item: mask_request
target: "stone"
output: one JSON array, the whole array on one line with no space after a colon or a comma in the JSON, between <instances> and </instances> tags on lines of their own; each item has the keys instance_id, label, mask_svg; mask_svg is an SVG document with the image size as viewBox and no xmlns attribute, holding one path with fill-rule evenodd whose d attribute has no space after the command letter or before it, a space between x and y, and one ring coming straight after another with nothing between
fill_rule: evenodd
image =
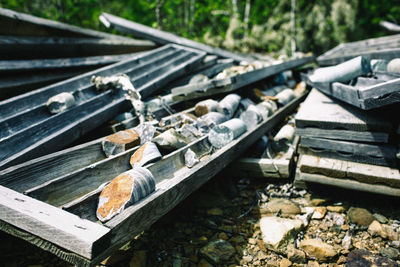
<instances>
[{"instance_id":1,"label":"stone","mask_svg":"<svg viewBox=\"0 0 400 267\"><path fill-rule=\"evenodd\" d=\"M371 236L376 237L374 236L379 236L383 238L387 238L387 234L380 223L376 220L375 220L369 225L368 230L368 232Z\"/></svg>"},{"instance_id":2,"label":"stone","mask_svg":"<svg viewBox=\"0 0 400 267\"><path fill-rule=\"evenodd\" d=\"M385 257L395 260L399 258L399 250L391 247L386 247L388 248L383 248L380 250L380 254Z\"/></svg>"},{"instance_id":3,"label":"stone","mask_svg":"<svg viewBox=\"0 0 400 267\"><path fill-rule=\"evenodd\" d=\"M102 189L99 198L96 213L97 218L102 222L108 221L109 220L124 210L125 206L131 204L135 203L144 198L155 191L155 181L151 172L147 169L143 167L136 167L136 168L122 173L116 177Z\"/></svg>"},{"instance_id":4,"label":"stone","mask_svg":"<svg viewBox=\"0 0 400 267\"><path fill-rule=\"evenodd\" d=\"M383 228L387 235L387 238L392 241L400 241L400 233L396 232L391 226L386 225L382 225Z\"/></svg>"},{"instance_id":5,"label":"stone","mask_svg":"<svg viewBox=\"0 0 400 267\"><path fill-rule=\"evenodd\" d=\"M228 260L232 257L235 252L235 250L233 246L228 242L224 240L218 239L220 240L213 241L209 243L205 246L200 249L200 254L209 259L212 263L216 264L220 264Z\"/></svg>"},{"instance_id":6,"label":"stone","mask_svg":"<svg viewBox=\"0 0 400 267\"><path fill-rule=\"evenodd\" d=\"M327 210L330 212L343 213L347 210L342 206L327 206Z\"/></svg>"},{"instance_id":7,"label":"stone","mask_svg":"<svg viewBox=\"0 0 400 267\"><path fill-rule=\"evenodd\" d=\"M285 258L283 258L280 262L279 266L282 267L288 267L292 265L292 262L289 260Z\"/></svg>"},{"instance_id":8,"label":"stone","mask_svg":"<svg viewBox=\"0 0 400 267\"><path fill-rule=\"evenodd\" d=\"M253 261L253 257L250 255L245 255L247 256L243 256L242 259L247 263L251 263Z\"/></svg>"},{"instance_id":9,"label":"stone","mask_svg":"<svg viewBox=\"0 0 400 267\"><path fill-rule=\"evenodd\" d=\"M337 252L335 251L334 247L318 239L306 239L301 241L299 247L306 252L309 256L317 258L320 261L326 261L336 256Z\"/></svg>"},{"instance_id":10,"label":"stone","mask_svg":"<svg viewBox=\"0 0 400 267\"><path fill-rule=\"evenodd\" d=\"M46 104L50 112L50 113L55 114L60 113L71 107L75 105L76 103L74 96L74 95L68 92L64 92L59 94L58 94L48 99L48 100Z\"/></svg>"},{"instance_id":11,"label":"stone","mask_svg":"<svg viewBox=\"0 0 400 267\"><path fill-rule=\"evenodd\" d=\"M289 246L287 252L287 257L291 262L298 263L305 263L306 261L306 256L304 251L297 249L292 246Z\"/></svg>"},{"instance_id":12,"label":"stone","mask_svg":"<svg viewBox=\"0 0 400 267\"><path fill-rule=\"evenodd\" d=\"M351 221L359 226L361 226L368 227L374 220L374 218L371 213L367 210L363 208L361 208L351 207L348 211L348 213L347 214Z\"/></svg>"},{"instance_id":13,"label":"stone","mask_svg":"<svg viewBox=\"0 0 400 267\"><path fill-rule=\"evenodd\" d=\"M253 245L257 244L257 240L253 238L249 238L248 241L248 243Z\"/></svg>"},{"instance_id":14,"label":"stone","mask_svg":"<svg viewBox=\"0 0 400 267\"><path fill-rule=\"evenodd\" d=\"M280 212L281 215L293 215L300 214L301 212L299 205L292 201L287 199L277 198L272 198L270 201L264 204L260 207L260 213L263 214L274 214Z\"/></svg>"},{"instance_id":15,"label":"stone","mask_svg":"<svg viewBox=\"0 0 400 267\"><path fill-rule=\"evenodd\" d=\"M319 267L320 266L318 262L316 261L308 261L307 266L308 267Z\"/></svg>"},{"instance_id":16,"label":"stone","mask_svg":"<svg viewBox=\"0 0 400 267\"><path fill-rule=\"evenodd\" d=\"M138 149L135 152L131 157L130 160L130 164L132 168L145 166L144 165L155 161L162 158L162 156L157 147L154 143L150 142L146 142Z\"/></svg>"},{"instance_id":17,"label":"stone","mask_svg":"<svg viewBox=\"0 0 400 267\"><path fill-rule=\"evenodd\" d=\"M390 72L400 73L400 58L395 58L390 61L389 62L387 66L387 71Z\"/></svg>"},{"instance_id":18,"label":"stone","mask_svg":"<svg viewBox=\"0 0 400 267\"><path fill-rule=\"evenodd\" d=\"M314 198L310 200L311 204L311 205L315 206L319 206L325 204L327 201L327 199L318 198Z\"/></svg>"},{"instance_id":19,"label":"stone","mask_svg":"<svg viewBox=\"0 0 400 267\"><path fill-rule=\"evenodd\" d=\"M399 264L398 264L394 261L388 258L377 255L363 249L358 249L350 252L348 256L347 261L346 267L374 266L396 267L399 267Z\"/></svg>"},{"instance_id":20,"label":"stone","mask_svg":"<svg viewBox=\"0 0 400 267\"><path fill-rule=\"evenodd\" d=\"M114 134L108 136L103 139L102 143L102 147L104 152L107 157L121 153L127 150L136 146L140 145L141 142L139 134L136 130L132 129L127 129L129 130L120 131Z\"/></svg>"},{"instance_id":21,"label":"stone","mask_svg":"<svg viewBox=\"0 0 400 267\"><path fill-rule=\"evenodd\" d=\"M295 219L288 219L272 216L268 217L262 217L260 221L260 227L263 241L266 247L272 250L279 252L285 251L288 244L294 243L294 239L297 233L303 228L303 224L301 220Z\"/></svg>"},{"instance_id":22,"label":"stone","mask_svg":"<svg viewBox=\"0 0 400 267\"><path fill-rule=\"evenodd\" d=\"M314 212L311 218L312 219L323 219L327 212L327 208L325 207L314 207Z\"/></svg>"},{"instance_id":23,"label":"stone","mask_svg":"<svg viewBox=\"0 0 400 267\"><path fill-rule=\"evenodd\" d=\"M204 259L201 259L199 263L198 262L197 267L213 267L213 265L209 263L209 262Z\"/></svg>"},{"instance_id":24,"label":"stone","mask_svg":"<svg viewBox=\"0 0 400 267\"><path fill-rule=\"evenodd\" d=\"M373 216L379 223L384 224L388 223L388 219L384 216L380 214L376 213L374 213Z\"/></svg>"},{"instance_id":25,"label":"stone","mask_svg":"<svg viewBox=\"0 0 400 267\"><path fill-rule=\"evenodd\" d=\"M223 215L223 211L221 209L217 208L214 208L207 210L207 214L209 215L216 216L221 216Z\"/></svg>"}]
</instances>

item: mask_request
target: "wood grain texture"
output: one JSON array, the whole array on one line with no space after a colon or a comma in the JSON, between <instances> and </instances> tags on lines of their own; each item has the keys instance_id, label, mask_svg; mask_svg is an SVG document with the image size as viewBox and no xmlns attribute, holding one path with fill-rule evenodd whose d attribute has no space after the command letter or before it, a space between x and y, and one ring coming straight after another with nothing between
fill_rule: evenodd
<instances>
[{"instance_id":1,"label":"wood grain texture","mask_svg":"<svg viewBox=\"0 0 400 267\"><path fill-rule=\"evenodd\" d=\"M296 134L303 137L304 136L308 137L325 138L329 139L342 140L363 142L380 143L387 143L389 140L389 134L380 132L370 132L366 131L364 132L354 131L335 129L322 129L311 127L304 128L296 128Z\"/></svg>"},{"instance_id":2,"label":"wood grain texture","mask_svg":"<svg viewBox=\"0 0 400 267\"><path fill-rule=\"evenodd\" d=\"M0 72L5 72L9 73L12 72L31 71L35 70L62 69L82 67L95 66L102 66L118 62L132 57L138 54L136 53L128 53L130 54L112 55L108 55L100 56L68 58L46 59L19 60L0 60Z\"/></svg>"},{"instance_id":3,"label":"wood grain texture","mask_svg":"<svg viewBox=\"0 0 400 267\"><path fill-rule=\"evenodd\" d=\"M98 161L105 159L105 155L101 147L102 138L97 140L51 154L10 167L0 172L0 184L15 191L22 192L30 188L41 184L53 178L65 175Z\"/></svg>"},{"instance_id":4,"label":"wood grain texture","mask_svg":"<svg viewBox=\"0 0 400 267\"><path fill-rule=\"evenodd\" d=\"M0 58L4 60L19 59L34 59L49 58L72 57L98 56L107 55L123 54L143 51L155 48L153 44L146 41L130 40L123 40L125 41L106 39L80 38L62 37L25 37L9 35L7 36L3 36L0 40Z\"/></svg>"},{"instance_id":5,"label":"wood grain texture","mask_svg":"<svg viewBox=\"0 0 400 267\"><path fill-rule=\"evenodd\" d=\"M377 112L369 111L369 112L360 110L345 103L336 101L332 98L322 93L315 89L313 89L310 93L305 102L301 106L296 116L296 128L316 128L321 129L344 130L364 132L384 132L389 133L393 131L393 126L390 121L380 116Z\"/></svg>"},{"instance_id":6,"label":"wood grain texture","mask_svg":"<svg viewBox=\"0 0 400 267\"><path fill-rule=\"evenodd\" d=\"M0 186L0 205L1 221L11 225L31 234L36 236L41 239L49 241L59 246L90 259L97 250L103 248L104 244L99 243L100 238L105 236L110 231L106 227L81 219L76 216L49 205L16 192L10 189Z\"/></svg>"},{"instance_id":7,"label":"wood grain texture","mask_svg":"<svg viewBox=\"0 0 400 267\"><path fill-rule=\"evenodd\" d=\"M382 184L393 187L400 188L400 174L398 169L354 162L327 158L322 158L309 155L301 154L299 160L298 165L301 172L308 173L321 174L330 177L350 179L356 180L360 182L371 184Z\"/></svg>"},{"instance_id":8,"label":"wood grain texture","mask_svg":"<svg viewBox=\"0 0 400 267\"><path fill-rule=\"evenodd\" d=\"M363 183L358 181L347 179L339 179L318 174L313 174L300 172L296 172L295 186L301 188L307 188L307 183L314 183L332 186L342 188L358 191L370 192L371 193L387 195L391 196L400 197L400 189L384 185Z\"/></svg>"},{"instance_id":9,"label":"wood grain texture","mask_svg":"<svg viewBox=\"0 0 400 267\"><path fill-rule=\"evenodd\" d=\"M319 157L327 156L331 158L346 160L350 160L362 163L366 163L387 166L396 167L396 156L397 150L395 146L389 145L382 145L374 144L376 145L369 144L343 141L328 139L317 138L302 136L300 144L300 153L310 153Z\"/></svg>"}]
</instances>

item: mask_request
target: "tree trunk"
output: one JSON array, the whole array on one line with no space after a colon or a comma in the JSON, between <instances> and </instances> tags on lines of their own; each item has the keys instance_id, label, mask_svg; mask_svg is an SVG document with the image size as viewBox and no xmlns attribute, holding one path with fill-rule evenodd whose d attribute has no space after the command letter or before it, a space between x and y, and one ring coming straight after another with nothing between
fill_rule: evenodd
<instances>
[{"instance_id":1,"label":"tree trunk","mask_svg":"<svg viewBox=\"0 0 400 267\"><path fill-rule=\"evenodd\" d=\"M245 10L244 15L244 37L246 38L248 35L248 25L250 13L251 6L251 2L250 0L246 0Z\"/></svg>"}]
</instances>

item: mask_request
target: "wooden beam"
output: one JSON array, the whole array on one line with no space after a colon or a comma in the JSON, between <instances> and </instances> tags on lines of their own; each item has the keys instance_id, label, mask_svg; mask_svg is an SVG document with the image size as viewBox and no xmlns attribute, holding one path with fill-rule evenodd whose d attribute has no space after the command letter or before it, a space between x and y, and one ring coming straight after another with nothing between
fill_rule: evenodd
<instances>
[{"instance_id":1,"label":"wooden beam","mask_svg":"<svg viewBox=\"0 0 400 267\"><path fill-rule=\"evenodd\" d=\"M387 195L396 197L400 197L400 189L388 186L376 184L371 184L363 183L358 181L347 179L339 179L318 174L314 174L299 172L297 172L295 182L296 186L302 186L299 188L306 188L308 183L315 183L320 184L342 188L347 189L372 193L379 194Z\"/></svg>"},{"instance_id":2,"label":"wooden beam","mask_svg":"<svg viewBox=\"0 0 400 267\"><path fill-rule=\"evenodd\" d=\"M128 53L130 54L108 55L85 57L64 58L48 59L26 60L0 60L0 72L22 72L38 70L47 70L75 68L97 66L95 67L102 66L112 64L138 55L138 53Z\"/></svg>"},{"instance_id":3,"label":"wooden beam","mask_svg":"<svg viewBox=\"0 0 400 267\"><path fill-rule=\"evenodd\" d=\"M396 146L388 145L369 144L363 143L342 141L331 139L316 138L304 136L302 136L300 144L300 153L313 155L315 156L332 158L342 160L349 160L357 162L378 165L396 167L397 163L396 155L397 151Z\"/></svg>"},{"instance_id":4,"label":"wooden beam","mask_svg":"<svg viewBox=\"0 0 400 267\"><path fill-rule=\"evenodd\" d=\"M2 25L0 32L1 35L12 35L35 36L40 36L47 37L51 36L66 37L81 37L115 39L124 41L133 39L125 37L79 27L55 21L33 16L25 13L22 13L7 9L0 8L0 25Z\"/></svg>"},{"instance_id":5,"label":"wooden beam","mask_svg":"<svg viewBox=\"0 0 400 267\"><path fill-rule=\"evenodd\" d=\"M117 40L104 39L82 38L52 37L31 37L9 36L2 36L0 39L0 59L6 60L17 59L35 59L51 58L74 57L81 57L107 55L132 53L152 49L156 47L148 41L128 40L123 41Z\"/></svg>"},{"instance_id":6,"label":"wooden beam","mask_svg":"<svg viewBox=\"0 0 400 267\"><path fill-rule=\"evenodd\" d=\"M94 254L107 247L107 245L100 242L101 238L107 236L109 229L105 227L86 220L83 220L76 216L47 204L24 195L2 186L0 186L0 207L1 221L25 232L32 237L31 243L35 243L39 240L49 241L53 244L80 255L89 259L93 257ZM1 227L5 225L2 222Z\"/></svg>"},{"instance_id":7,"label":"wooden beam","mask_svg":"<svg viewBox=\"0 0 400 267\"><path fill-rule=\"evenodd\" d=\"M400 174L398 169L381 166L360 163L327 158L322 158L309 155L301 154L298 164L300 171L304 173L321 174L329 177L349 179L357 180L357 181L370 184L383 184L391 187L400 188Z\"/></svg>"},{"instance_id":8,"label":"wooden beam","mask_svg":"<svg viewBox=\"0 0 400 267\"><path fill-rule=\"evenodd\" d=\"M132 34L140 38L148 39L160 44L174 43L177 44L205 51L210 54L214 54L226 58L231 58L237 61L241 61L250 62L254 61L254 59L247 57L218 48L213 47L197 42L188 39L166 32L159 30L137 23L128 20L106 13L102 13L100 17L100 21L107 27L115 28L117 30L127 33Z\"/></svg>"}]
</instances>

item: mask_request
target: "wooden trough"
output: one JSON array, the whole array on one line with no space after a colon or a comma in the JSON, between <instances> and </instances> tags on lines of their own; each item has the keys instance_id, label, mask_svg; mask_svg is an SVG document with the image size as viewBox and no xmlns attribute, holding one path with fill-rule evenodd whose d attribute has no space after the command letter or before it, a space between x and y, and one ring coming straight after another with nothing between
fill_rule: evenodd
<instances>
[{"instance_id":1,"label":"wooden trough","mask_svg":"<svg viewBox=\"0 0 400 267\"><path fill-rule=\"evenodd\" d=\"M146 166L152 172L156 181L156 190L146 198L129 207L106 223L100 223L95 216L95 208L100 191L98 187L129 168L129 158L137 148L133 148L110 158L105 158L101 149L99 140L42 157L7 169L0 172L0 211L2 215L0 219L0 229L10 234L23 239L73 264L81 266L90 266L98 263L127 242L170 210L195 190L235 159L260 137L280 123L287 116L293 112L304 98L305 93L276 111L273 115L225 146L210 154L207 136L202 137L184 147L165 156L158 162ZM186 167L183 156L189 148L198 155L201 161L191 168Z\"/></svg>"},{"instance_id":2,"label":"wooden trough","mask_svg":"<svg viewBox=\"0 0 400 267\"><path fill-rule=\"evenodd\" d=\"M379 72L375 72L372 77L358 77L356 84L352 85L339 82L329 83L316 83L311 81L307 76L303 75L303 79L309 85L316 88L325 93L347 103L364 110L368 110L381 107L400 102L400 75L395 73Z\"/></svg>"},{"instance_id":3,"label":"wooden trough","mask_svg":"<svg viewBox=\"0 0 400 267\"><path fill-rule=\"evenodd\" d=\"M126 99L122 90L100 92L94 88L90 80L93 75L107 76L120 74L124 73L131 77L132 83L144 99L160 90L162 86L185 73L197 64L201 64L201 60L206 56L204 52L173 45L168 45L161 48L144 53L126 60L34 91L0 102L0 123L1 127L0 140L0 169L9 166L52 152L64 147L84 134L129 108L130 104ZM63 92L70 92L75 96L76 105L58 114L51 114L46 107L48 98Z\"/></svg>"}]
</instances>

